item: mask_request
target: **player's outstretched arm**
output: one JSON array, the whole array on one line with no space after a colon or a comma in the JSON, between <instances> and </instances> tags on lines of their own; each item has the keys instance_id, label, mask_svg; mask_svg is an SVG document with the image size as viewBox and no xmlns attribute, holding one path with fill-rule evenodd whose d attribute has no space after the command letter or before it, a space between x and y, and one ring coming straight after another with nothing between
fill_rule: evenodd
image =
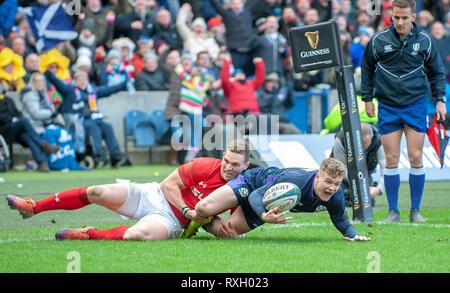
<instances>
[{"instance_id":1,"label":"player's outstretched arm","mask_svg":"<svg viewBox=\"0 0 450 293\"><path fill-rule=\"evenodd\" d=\"M209 222L209 219L199 216L194 209L189 209L184 201L182 197L181 190L185 186L179 174L178 169L174 170L168 177L161 182L160 186L163 193L166 199L173 205L182 212L185 217L191 220L194 220L200 224Z\"/></svg>"}]
</instances>

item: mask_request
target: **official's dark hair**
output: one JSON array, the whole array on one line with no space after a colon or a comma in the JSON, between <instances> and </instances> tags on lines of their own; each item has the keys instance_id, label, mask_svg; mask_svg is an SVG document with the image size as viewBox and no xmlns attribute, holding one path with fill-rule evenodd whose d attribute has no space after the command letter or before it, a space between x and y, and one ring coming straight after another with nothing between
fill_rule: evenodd
<instances>
[{"instance_id":1,"label":"official's dark hair","mask_svg":"<svg viewBox=\"0 0 450 293\"><path fill-rule=\"evenodd\" d=\"M415 13L416 11L416 4L415 0L394 0L392 7L405 8L410 8L412 13Z\"/></svg>"}]
</instances>

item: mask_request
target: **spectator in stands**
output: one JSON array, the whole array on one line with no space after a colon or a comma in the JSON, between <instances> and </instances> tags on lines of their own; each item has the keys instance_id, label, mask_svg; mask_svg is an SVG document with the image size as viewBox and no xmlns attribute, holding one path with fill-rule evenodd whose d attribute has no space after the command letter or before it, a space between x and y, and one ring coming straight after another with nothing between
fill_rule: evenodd
<instances>
[{"instance_id":1,"label":"spectator in stands","mask_svg":"<svg viewBox=\"0 0 450 293\"><path fill-rule=\"evenodd\" d=\"M14 25L14 22L17 11L17 2L14 0L4 0L0 2L0 38L6 38Z\"/></svg>"},{"instance_id":2,"label":"spectator in stands","mask_svg":"<svg viewBox=\"0 0 450 293\"><path fill-rule=\"evenodd\" d=\"M31 75L29 84L21 92L21 99L23 106L23 114L29 120L35 131L39 134L43 134L46 126L53 124L58 113L55 108L50 97L47 96L46 81L45 76L38 72L36 72Z\"/></svg>"},{"instance_id":3,"label":"spectator in stands","mask_svg":"<svg viewBox=\"0 0 450 293\"><path fill-rule=\"evenodd\" d=\"M0 51L0 85L3 85L4 90L13 91L19 91L26 85L22 78L27 74L23 66L23 58L12 50L6 47Z\"/></svg>"},{"instance_id":4,"label":"spectator in stands","mask_svg":"<svg viewBox=\"0 0 450 293\"><path fill-rule=\"evenodd\" d=\"M110 158L111 165L114 167L122 160L122 155L115 135L111 125L103 120L103 114L98 110L97 99L103 98L126 88L126 81L116 85L96 87L90 84L86 72L78 71L74 74L74 81L70 84L66 84L59 79L50 71L46 71L45 74L48 79L64 97L61 107L61 112L63 115L67 128L71 131L74 138L76 151L80 154L84 154L86 150L85 142L86 136L92 138L94 159L97 166L107 164L107 158L102 145L102 139L105 140Z\"/></svg>"},{"instance_id":5,"label":"spectator in stands","mask_svg":"<svg viewBox=\"0 0 450 293\"><path fill-rule=\"evenodd\" d=\"M450 83L450 35L446 35L444 26L441 22L437 21L431 25L431 35L434 41L439 52L445 68L447 75L447 83ZM447 95L450 95L448 92Z\"/></svg>"},{"instance_id":6,"label":"spectator in stands","mask_svg":"<svg viewBox=\"0 0 450 293\"><path fill-rule=\"evenodd\" d=\"M210 18L207 23L209 30L212 34L214 37L215 42L216 42L219 47L222 47L226 45L225 33L226 33L225 27L220 17L215 16L215 17Z\"/></svg>"},{"instance_id":7,"label":"spectator in stands","mask_svg":"<svg viewBox=\"0 0 450 293\"><path fill-rule=\"evenodd\" d=\"M147 53L144 58L144 68L142 72L137 76L135 82L136 90L141 91L150 91L167 90L166 84L167 82L167 75L163 69L159 68L158 61L158 57L153 53Z\"/></svg>"},{"instance_id":8,"label":"spectator in stands","mask_svg":"<svg viewBox=\"0 0 450 293\"><path fill-rule=\"evenodd\" d=\"M130 38L135 44L141 35L145 35L149 36L152 35L154 27L154 21L156 9L152 9L154 8L155 1L139 0L135 0L134 10L128 13L122 13L117 16L115 27L115 37L125 37Z\"/></svg>"},{"instance_id":9,"label":"spectator in stands","mask_svg":"<svg viewBox=\"0 0 450 293\"><path fill-rule=\"evenodd\" d=\"M278 73L274 72L267 75L263 87L257 92L259 106L261 114L272 115L277 115L279 120L278 128L279 130L279 134L300 134L301 132L296 126L289 122L289 119L287 111L287 104L289 101L289 93L287 87L280 86L280 79Z\"/></svg>"},{"instance_id":10,"label":"spectator in stands","mask_svg":"<svg viewBox=\"0 0 450 293\"><path fill-rule=\"evenodd\" d=\"M179 104L178 106L182 115L186 115L190 121L190 131L189 144L187 147L187 153L185 159L185 164L195 158L199 152L202 146L203 108L205 101L208 96L208 92L211 83L206 79L206 75L200 73L198 69L193 66L193 61L192 56L188 53L184 53L181 58L181 63L175 67L175 71L181 81ZM186 142L186 137L183 137L183 141Z\"/></svg>"},{"instance_id":11,"label":"spectator in stands","mask_svg":"<svg viewBox=\"0 0 450 293\"><path fill-rule=\"evenodd\" d=\"M358 36L359 37L355 38L355 42L350 45L350 51L352 62L352 64L354 68L361 67L362 62L364 53L364 51L369 41L371 36L369 31L368 29L364 27L360 27L358 31Z\"/></svg>"},{"instance_id":12,"label":"spectator in stands","mask_svg":"<svg viewBox=\"0 0 450 293\"><path fill-rule=\"evenodd\" d=\"M289 60L287 60L288 56L288 47L289 45L287 40L282 34L278 32L279 26L278 20L274 15L266 17L266 20L262 26L263 31L264 29L264 34L263 38L265 38L269 44L268 49L270 49L269 54L265 54L266 59L264 60L266 67L267 72L277 72L283 83L284 79L284 64L288 64Z\"/></svg>"},{"instance_id":13,"label":"spectator in stands","mask_svg":"<svg viewBox=\"0 0 450 293\"><path fill-rule=\"evenodd\" d=\"M28 52L27 53L26 48L25 39L22 37L17 37L13 39L11 45L11 49L17 54L23 57L27 56Z\"/></svg>"},{"instance_id":14,"label":"spectator in stands","mask_svg":"<svg viewBox=\"0 0 450 293\"><path fill-rule=\"evenodd\" d=\"M192 23L190 29L187 24L187 23L192 10L191 6L186 2L181 8L179 13L177 17L176 26L179 33L183 40L184 44L184 49L190 53L195 56L200 52L204 51L208 51L212 58L216 58L220 49L213 36L207 32L206 22L201 18L196 18Z\"/></svg>"},{"instance_id":15,"label":"spectator in stands","mask_svg":"<svg viewBox=\"0 0 450 293\"><path fill-rule=\"evenodd\" d=\"M94 33L97 39L100 39L107 34L108 26L110 26L107 20L107 16L110 9L102 6L101 0L86 0L86 6L82 8L82 13L77 17L82 20L85 19L92 19L94 22L93 30L94 28Z\"/></svg>"},{"instance_id":16,"label":"spectator in stands","mask_svg":"<svg viewBox=\"0 0 450 293\"><path fill-rule=\"evenodd\" d=\"M44 72L49 69L57 78L62 80L66 82L70 82L71 78L69 68L70 61L68 57L64 56L60 51L55 48L43 53L39 56L40 60L40 69L39 67L40 72Z\"/></svg>"},{"instance_id":17,"label":"spectator in stands","mask_svg":"<svg viewBox=\"0 0 450 293\"><path fill-rule=\"evenodd\" d=\"M306 10L303 20L303 21L305 25L310 25L317 24L320 20L320 18L317 10L313 8Z\"/></svg>"},{"instance_id":18,"label":"spectator in stands","mask_svg":"<svg viewBox=\"0 0 450 293\"><path fill-rule=\"evenodd\" d=\"M267 18L267 17L272 15L277 16L281 16L282 9L280 4L279 2L281 1L273 0L248 0L249 4L252 2L256 2L253 11L254 19L257 21L261 19Z\"/></svg>"},{"instance_id":19,"label":"spectator in stands","mask_svg":"<svg viewBox=\"0 0 450 293\"><path fill-rule=\"evenodd\" d=\"M153 39L145 35L141 35L137 43L138 50L137 48L137 50L133 55L131 62L134 67L133 77L135 77L139 75L142 71L144 67L144 56L145 56L150 53L154 53L154 43Z\"/></svg>"},{"instance_id":20,"label":"spectator in stands","mask_svg":"<svg viewBox=\"0 0 450 293\"><path fill-rule=\"evenodd\" d=\"M231 59L225 59L221 72L221 79L224 92L229 104L231 114L259 114L260 110L258 104L258 100L255 92L263 85L265 76L265 68L264 61L260 58L256 58L253 60L256 70L256 74L254 79L248 79L245 73L242 69L236 68L234 69L233 78L231 78L230 73Z\"/></svg>"},{"instance_id":21,"label":"spectator in stands","mask_svg":"<svg viewBox=\"0 0 450 293\"><path fill-rule=\"evenodd\" d=\"M105 60L107 65L104 72L102 72L100 76L99 85L106 86L110 86L120 84L124 82L128 83L130 80L128 74L125 69L124 63L121 63L120 56L120 52L114 49L109 52Z\"/></svg>"},{"instance_id":22,"label":"spectator in stands","mask_svg":"<svg viewBox=\"0 0 450 293\"><path fill-rule=\"evenodd\" d=\"M295 12L294 8L290 7L285 7L283 10L282 14L280 27L280 31L287 40L288 38L290 29L303 25L300 18Z\"/></svg>"},{"instance_id":23,"label":"spectator in stands","mask_svg":"<svg viewBox=\"0 0 450 293\"><path fill-rule=\"evenodd\" d=\"M83 13L78 17L78 21L75 27L76 31L79 32L79 36L74 42L77 48L84 47L88 48L91 52L91 56L93 56L95 52L97 47L106 45L108 43L112 40L114 32L114 28L115 16L114 12L111 11L107 13L105 20L107 24L106 30L104 34L99 36L95 35L95 21L91 18L86 18Z\"/></svg>"},{"instance_id":24,"label":"spectator in stands","mask_svg":"<svg viewBox=\"0 0 450 293\"><path fill-rule=\"evenodd\" d=\"M423 10L419 12L417 16L417 25L427 32L428 33L430 33L431 25L434 21L434 18L430 11L426 10Z\"/></svg>"},{"instance_id":25,"label":"spectator in stands","mask_svg":"<svg viewBox=\"0 0 450 293\"><path fill-rule=\"evenodd\" d=\"M319 18L319 22L323 22L328 20L331 19L332 15L332 1L328 0L312 0L312 8L314 8L318 13Z\"/></svg>"},{"instance_id":26,"label":"spectator in stands","mask_svg":"<svg viewBox=\"0 0 450 293\"><path fill-rule=\"evenodd\" d=\"M268 54L267 48L268 44L263 39L259 37L256 30L253 25L254 19L253 11L260 1L253 1L244 6L243 1L241 0L231 0L230 9L225 9L218 0L211 0L212 5L222 17L226 28L226 40L227 48L230 52L235 67L242 69L247 76L253 76L255 69L251 61L256 57L264 57L265 54Z\"/></svg>"},{"instance_id":27,"label":"spectator in stands","mask_svg":"<svg viewBox=\"0 0 450 293\"><path fill-rule=\"evenodd\" d=\"M48 172L49 168L45 158L45 154L55 153L59 150L59 146L51 145L43 140L36 132L28 119L22 116L22 113L19 112L12 98L8 97L3 87L0 84L0 133L5 139L10 146L11 146L13 142L19 143L30 149L34 160L38 163L38 170L42 172Z\"/></svg>"},{"instance_id":28,"label":"spectator in stands","mask_svg":"<svg viewBox=\"0 0 450 293\"><path fill-rule=\"evenodd\" d=\"M25 83L28 83L31 75L32 74L36 72L39 72L40 62L39 57L36 53L32 53L28 55L27 56L25 60L25 68L27 72L24 78Z\"/></svg>"},{"instance_id":29,"label":"spectator in stands","mask_svg":"<svg viewBox=\"0 0 450 293\"><path fill-rule=\"evenodd\" d=\"M295 11L296 13L303 22L305 15L307 11L311 9L311 0L296 0L295 7Z\"/></svg>"},{"instance_id":30,"label":"spectator in stands","mask_svg":"<svg viewBox=\"0 0 450 293\"><path fill-rule=\"evenodd\" d=\"M179 50L183 50L183 42L178 32L175 24L172 20L171 14L167 9L162 9L158 11L156 18L156 24L154 25L152 33L156 43L160 42L164 42L166 44L171 48Z\"/></svg>"},{"instance_id":31,"label":"spectator in stands","mask_svg":"<svg viewBox=\"0 0 450 293\"><path fill-rule=\"evenodd\" d=\"M381 140L376 127L370 124L362 123L361 126L363 142L363 146L365 151L365 157L370 178L369 177L370 185L370 195L372 199L372 206L375 206L375 197L379 196L385 192L384 183L385 155L381 142ZM342 130L336 134L336 139L332 149L332 152L330 156L342 162L347 166L347 153L344 133ZM347 206L352 206L352 200L350 190L350 184L348 179L348 175L346 175L341 185L342 190L343 190ZM379 182L375 182L373 176L375 175L378 166L380 167Z\"/></svg>"}]
</instances>

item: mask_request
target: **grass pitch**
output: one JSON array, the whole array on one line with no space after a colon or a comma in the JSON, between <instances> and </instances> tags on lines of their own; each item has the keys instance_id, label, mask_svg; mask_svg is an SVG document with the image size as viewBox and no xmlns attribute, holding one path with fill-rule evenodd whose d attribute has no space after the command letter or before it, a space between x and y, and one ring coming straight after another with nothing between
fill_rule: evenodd
<instances>
[{"instance_id":1,"label":"grass pitch","mask_svg":"<svg viewBox=\"0 0 450 293\"><path fill-rule=\"evenodd\" d=\"M374 239L367 243L350 243L343 240L341 235L331 223L326 212L314 214L294 214L293 223L288 225L265 225L247 234L244 238L229 240L216 239L202 231L195 238L153 242L95 241L54 241L54 233L61 228L88 225L98 228L108 228L118 225L133 225L133 221L124 220L118 215L101 207L92 205L76 211L55 211L43 213L26 220L21 219L17 211L9 210L4 198L6 194L31 195L35 200L55 192L82 185L112 183L117 178L123 178L142 183L163 180L174 168L162 165L141 167L123 168L116 170L104 169L90 172L52 173L46 174L19 172L0 173L6 182L0 183L0 272L65 272L71 268L74 253L79 256L81 272L366 272L378 267L372 263L378 259L381 272L450 272L450 182L427 182L422 203L422 213L429 221L423 225L413 225L409 223L409 186L402 183L400 195L402 223L387 225L381 223L387 215L387 203L385 197L378 198L374 213L374 222L370 225L355 223L356 229L362 234L369 234Z\"/></svg>"}]
</instances>

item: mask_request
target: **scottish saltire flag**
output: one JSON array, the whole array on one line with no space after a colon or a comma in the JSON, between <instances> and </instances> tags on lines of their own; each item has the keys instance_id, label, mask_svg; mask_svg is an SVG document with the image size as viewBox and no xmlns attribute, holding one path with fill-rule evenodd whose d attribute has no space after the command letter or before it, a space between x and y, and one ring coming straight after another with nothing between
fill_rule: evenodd
<instances>
[{"instance_id":1,"label":"scottish saltire flag","mask_svg":"<svg viewBox=\"0 0 450 293\"><path fill-rule=\"evenodd\" d=\"M30 27L36 40L36 49L40 52L54 48L59 42L75 39L78 35L76 31L74 30L71 18L65 12L60 3L55 3L48 6L31 7L21 8L20 9L26 16Z\"/></svg>"}]
</instances>

